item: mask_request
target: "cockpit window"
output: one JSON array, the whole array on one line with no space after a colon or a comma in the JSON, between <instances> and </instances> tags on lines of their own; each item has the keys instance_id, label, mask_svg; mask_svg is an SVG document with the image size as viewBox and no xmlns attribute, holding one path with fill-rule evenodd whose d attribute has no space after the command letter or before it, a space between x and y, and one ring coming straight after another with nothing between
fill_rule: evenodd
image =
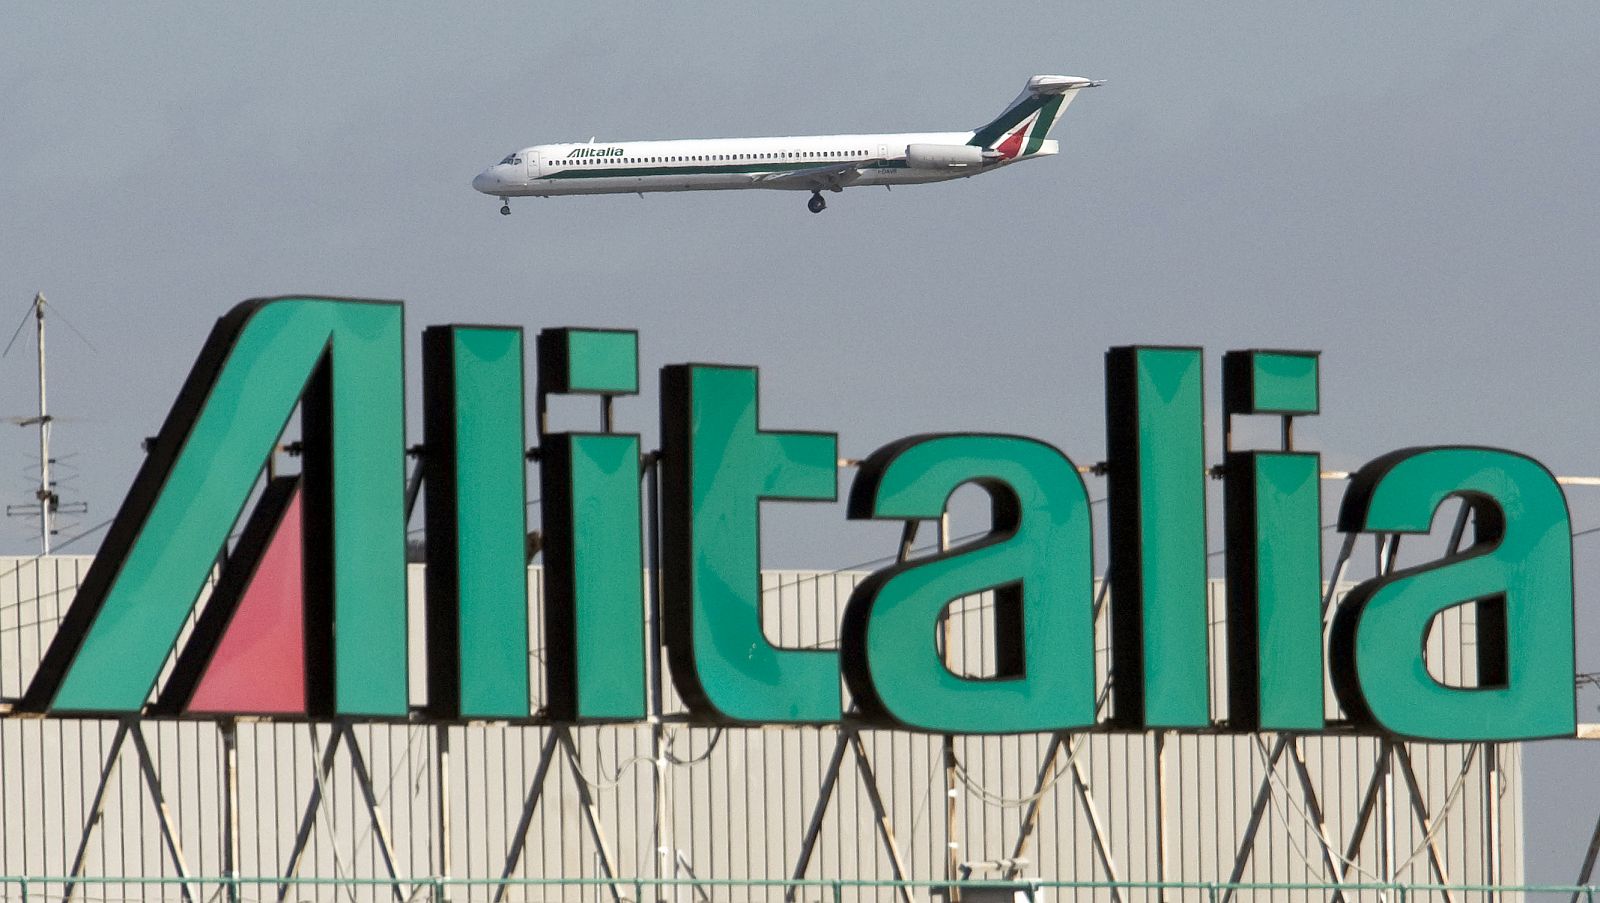
<instances>
[{"instance_id":1,"label":"cockpit window","mask_svg":"<svg viewBox=\"0 0 1600 903\"><path fill-rule=\"evenodd\" d=\"M509 155L499 162L502 164L519 164L523 162L521 158L516 154L514 153Z\"/></svg>"}]
</instances>

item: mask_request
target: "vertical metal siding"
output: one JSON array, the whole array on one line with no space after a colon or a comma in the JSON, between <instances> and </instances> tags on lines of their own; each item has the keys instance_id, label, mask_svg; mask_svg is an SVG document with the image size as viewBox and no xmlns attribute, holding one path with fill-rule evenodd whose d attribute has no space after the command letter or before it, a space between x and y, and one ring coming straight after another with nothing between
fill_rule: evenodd
<instances>
[{"instance_id":1,"label":"vertical metal siding","mask_svg":"<svg viewBox=\"0 0 1600 903\"><path fill-rule=\"evenodd\" d=\"M789 877L839 733L837 728L711 728L672 723L666 729L666 842L684 868L701 878ZM958 737L953 747L964 770L954 836L947 836L941 737L871 730L861 734L910 878L943 879L946 843L955 842L963 862L1011 857L1051 736ZM1078 754L1051 762L1023 874L1055 880L1109 880L1071 764L1083 767L1119 880L1156 880L1154 736L1142 733L1073 735ZM559 757L552 763L516 875L597 877L597 849L579 802L579 780L588 784L619 875L655 876L650 725L574 728L582 775ZM63 875L70 871L117 724L113 721L0 718L0 875ZM1274 735L1169 734L1167 743L1168 881L1223 881L1231 874ZM448 727L453 876L499 877L550 726L472 724ZM244 720L237 732L240 875L276 875L284 871L332 726ZM437 727L420 724L354 725L402 877L439 874ZM212 721L142 721L141 725L191 874L222 873L223 754L220 728ZM89 558L0 558L0 695L19 697ZM1481 882L1487 875L1483 760L1466 745L1410 744L1410 749L1453 883ZM86 851L85 873L114 876L174 875L148 789L130 742L119 756ZM385 877L376 833L345 750L323 784L329 803L318 811L300 875ZM808 876L891 879L893 871L854 757L847 750ZM1330 881L1296 775L1285 758L1279 766L1244 881ZM864 574L788 571L763 574L765 628L782 645L831 647L848 593ZM1368 737L1309 737L1300 742L1332 838L1344 847L1382 742ZM952 606L952 647L955 670L980 675L994 670L990 600L980 595ZM1498 881L1512 884L1522 877L1520 756L1517 746L1502 744ZM1430 640L1430 659L1446 681L1471 679L1471 608L1447 612ZM1431 882L1424 838L1396 776L1395 881ZM412 571L412 701L422 702L421 567ZM1222 593L1212 584L1213 705L1224 706ZM1351 870L1352 879L1377 880L1377 831L1368 830ZM530 888L529 899L597 900L601 888ZM87 897L155 898L156 889L121 885L92 888ZM778 900L780 888L727 888L717 898ZM302 887L290 899L349 898L329 887ZM530 618L535 665L541 665L541 617ZM356 899L392 899L383 888L360 888ZM891 897L880 889L846 892L848 899ZM668 684L668 720L684 711ZM535 606L541 604L539 571L529 572ZM1082 899L1110 899L1105 891L1082 891ZM536 666L535 702L544 680ZM1156 899L1137 890L1125 899Z\"/></svg>"}]
</instances>

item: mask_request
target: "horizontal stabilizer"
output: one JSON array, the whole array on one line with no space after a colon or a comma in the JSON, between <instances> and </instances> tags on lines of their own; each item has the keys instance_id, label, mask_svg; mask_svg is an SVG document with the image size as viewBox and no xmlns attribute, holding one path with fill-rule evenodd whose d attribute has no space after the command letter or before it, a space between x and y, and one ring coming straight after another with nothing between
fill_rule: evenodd
<instances>
[{"instance_id":1,"label":"horizontal stabilizer","mask_svg":"<svg viewBox=\"0 0 1600 903\"><path fill-rule=\"evenodd\" d=\"M1027 92L1034 94L1061 94L1067 91L1081 88L1102 86L1104 82L1080 77L1047 75L1037 75L1030 78L1027 85Z\"/></svg>"}]
</instances>

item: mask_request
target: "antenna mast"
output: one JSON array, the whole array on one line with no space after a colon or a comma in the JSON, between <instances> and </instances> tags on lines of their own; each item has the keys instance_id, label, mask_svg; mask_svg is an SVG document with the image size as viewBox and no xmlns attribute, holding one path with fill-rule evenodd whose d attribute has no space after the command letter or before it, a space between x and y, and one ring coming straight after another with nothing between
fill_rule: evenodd
<instances>
[{"instance_id":1,"label":"antenna mast","mask_svg":"<svg viewBox=\"0 0 1600 903\"><path fill-rule=\"evenodd\" d=\"M41 554L49 555L51 537L54 531L54 516L59 499L53 490L50 473L50 432L51 420L48 414L46 384L45 303L43 292L38 292L34 301L34 310L37 330L38 410L40 468L40 485L36 495L40 506L41 540Z\"/></svg>"},{"instance_id":2,"label":"antenna mast","mask_svg":"<svg viewBox=\"0 0 1600 903\"><path fill-rule=\"evenodd\" d=\"M7 506L6 513L12 516L30 516L36 513L40 519L40 534L41 554L48 555L51 549L51 538L55 532L55 516L61 510L60 499L55 490L51 469L53 462L50 450L51 426L54 418L48 412L46 366L46 334L45 313L47 302L42 292L38 292L32 304L32 311L35 319L37 344L38 416L18 421L21 426L37 425L39 429L39 485L35 493L36 505ZM86 509L80 502L67 506L76 513Z\"/></svg>"}]
</instances>

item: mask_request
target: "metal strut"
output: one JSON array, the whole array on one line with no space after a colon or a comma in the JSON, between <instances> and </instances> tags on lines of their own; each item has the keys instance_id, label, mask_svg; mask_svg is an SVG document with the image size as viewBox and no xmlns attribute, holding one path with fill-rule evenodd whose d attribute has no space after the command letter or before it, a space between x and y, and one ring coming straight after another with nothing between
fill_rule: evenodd
<instances>
[{"instance_id":1,"label":"metal strut","mask_svg":"<svg viewBox=\"0 0 1600 903\"><path fill-rule=\"evenodd\" d=\"M863 742L857 728L841 724L830 761L818 791L817 802L808 825L792 877L796 882L804 878L822 828L828 806L834 794L846 752L853 752L875 816L875 823L890 860L896 881L909 880L905 866ZM800 886L794 883L785 890L785 900L790 903L796 899ZM915 903L908 887L902 885L897 889L903 903Z\"/></svg>"},{"instance_id":2,"label":"metal strut","mask_svg":"<svg viewBox=\"0 0 1600 903\"><path fill-rule=\"evenodd\" d=\"M324 784L331 775L335 755L342 736L339 732L335 731L330 738L328 746L323 750L318 769L314 774L313 786L297 832L294 845L284 871L284 878L294 878L298 872L322 798ZM292 886L286 881L279 884L278 903L284 903ZM308 725L315 741L315 725Z\"/></svg>"},{"instance_id":3,"label":"metal strut","mask_svg":"<svg viewBox=\"0 0 1600 903\"><path fill-rule=\"evenodd\" d=\"M817 801L803 839L792 878L798 881L804 878L817 841L820 835L828 806L836 786L843 759L849 747L845 734L846 728L842 726L838 729L835 746L818 791ZM800 885L791 885L785 892L785 903L793 903Z\"/></svg>"},{"instance_id":4,"label":"metal strut","mask_svg":"<svg viewBox=\"0 0 1600 903\"><path fill-rule=\"evenodd\" d=\"M494 898L495 903L502 903L509 887L507 883L517 867L526 845L527 835L538 804L540 800L546 776L553 760L557 743L556 728L550 728L541 747L540 756L516 827L508 845L507 857Z\"/></svg>"},{"instance_id":5,"label":"metal strut","mask_svg":"<svg viewBox=\"0 0 1600 903\"><path fill-rule=\"evenodd\" d=\"M1344 858L1348 861L1354 861L1359 852L1367 826L1370 822L1390 768L1389 745L1388 740L1379 740L1378 757L1374 764L1374 769L1358 811L1356 823L1346 848L1346 854Z\"/></svg>"},{"instance_id":6,"label":"metal strut","mask_svg":"<svg viewBox=\"0 0 1600 903\"><path fill-rule=\"evenodd\" d=\"M875 775L859 731L850 728L850 740L866 791L874 811L876 824L892 865L895 880L905 882L909 877L894 834L888 813L880 793ZM898 889L904 903L915 903L909 887L902 884Z\"/></svg>"},{"instance_id":7,"label":"metal strut","mask_svg":"<svg viewBox=\"0 0 1600 903\"><path fill-rule=\"evenodd\" d=\"M1595 828L1591 835L1589 844L1577 878L1573 884L1580 887L1588 884L1594 871L1597 859L1600 859L1600 820L1597 820ZM1584 894L1582 890L1575 890L1572 899L1572 903L1578 903Z\"/></svg>"},{"instance_id":8,"label":"metal strut","mask_svg":"<svg viewBox=\"0 0 1600 903\"><path fill-rule=\"evenodd\" d=\"M1081 763L1075 756L1071 761L1074 787L1077 791L1089 822L1094 847L1097 855L1112 885L1109 890L1111 898L1115 903L1121 903L1123 898L1120 890L1116 885L1120 880L1115 862L1111 854L1107 837L1108 832L1094 800L1093 792Z\"/></svg>"},{"instance_id":9,"label":"metal strut","mask_svg":"<svg viewBox=\"0 0 1600 903\"><path fill-rule=\"evenodd\" d=\"M1311 818L1324 862L1336 885L1343 885L1347 879L1344 862L1338 855L1327 835L1325 818L1315 786L1296 738L1291 738L1287 750L1302 788L1307 811ZM1335 888L1334 899L1343 900L1344 895L1342 888ZM1262 744L1257 737L1258 747Z\"/></svg>"},{"instance_id":10,"label":"metal strut","mask_svg":"<svg viewBox=\"0 0 1600 903\"><path fill-rule=\"evenodd\" d=\"M84 825L78 849L69 872L69 878L63 889L63 902L69 903L72 899L86 860L88 846L94 831L103 816L104 800L109 784L115 773L120 759L119 752L129 732L130 722L125 719L119 722L104 764L99 782L93 797L88 818Z\"/></svg>"},{"instance_id":11,"label":"metal strut","mask_svg":"<svg viewBox=\"0 0 1600 903\"><path fill-rule=\"evenodd\" d=\"M1448 888L1450 881L1444 863L1444 855L1435 836L1429 812L1424 802L1422 790L1415 773L1409 752L1402 744L1395 747L1395 757L1410 794L1414 814L1424 835L1429 859L1435 878L1441 886L1440 893L1446 903L1453 903L1453 898ZM1469 747L1468 757L1472 754Z\"/></svg>"},{"instance_id":12,"label":"metal strut","mask_svg":"<svg viewBox=\"0 0 1600 903\"><path fill-rule=\"evenodd\" d=\"M342 729L346 735L349 755L371 819L372 825L386 869L391 879L391 887L397 900L405 903L406 897L401 888L392 846L380 803L376 798L370 774L367 768L364 756L348 722L339 725L336 729Z\"/></svg>"},{"instance_id":13,"label":"metal strut","mask_svg":"<svg viewBox=\"0 0 1600 903\"><path fill-rule=\"evenodd\" d=\"M373 829L390 878L390 886L397 900L404 903L406 899L396 867L388 829L375 794L363 754L349 722L340 720L334 723L327 747L323 750L317 771L313 775L313 786L297 832L295 842L283 875L284 879L292 879L297 874L325 793L325 783L331 776L337 750L342 741L347 741L351 763L366 804ZM286 900L293 884L286 880L279 883L278 896L279 903ZM308 724L314 746L316 727Z\"/></svg>"},{"instance_id":14,"label":"metal strut","mask_svg":"<svg viewBox=\"0 0 1600 903\"><path fill-rule=\"evenodd\" d=\"M1254 848L1255 838L1271 797L1271 778L1278 761L1289 744L1289 735L1279 735L1267 758L1266 769L1254 800L1245 831L1236 854L1235 864L1228 880L1228 885L1221 898L1222 903L1230 903L1247 865Z\"/></svg>"},{"instance_id":15,"label":"metal strut","mask_svg":"<svg viewBox=\"0 0 1600 903\"><path fill-rule=\"evenodd\" d=\"M598 809L580 767L578 752L568 727L564 725L553 730L564 750L573 775L582 810L599 854L601 869L605 878L611 880L609 886L615 903L625 903L621 885L615 881L617 877L613 854L603 828Z\"/></svg>"},{"instance_id":16,"label":"metal strut","mask_svg":"<svg viewBox=\"0 0 1600 903\"><path fill-rule=\"evenodd\" d=\"M601 869L615 903L625 903L622 886L616 879L615 859L601 821L599 811L580 766L580 757L568 725L555 725L550 727L541 748L540 756L518 822L508 844L507 857L493 898L496 903L505 900L511 876L515 873L526 846L528 832L559 746L573 776L582 811L599 855Z\"/></svg>"},{"instance_id":17,"label":"metal strut","mask_svg":"<svg viewBox=\"0 0 1600 903\"><path fill-rule=\"evenodd\" d=\"M138 721L129 720L129 732L134 742L142 773L156 807L161 834L180 880L180 891L186 903L193 903L194 898L189 883L189 870L177 836L152 758Z\"/></svg>"},{"instance_id":18,"label":"metal strut","mask_svg":"<svg viewBox=\"0 0 1600 903\"><path fill-rule=\"evenodd\" d=\"M1064 744L1064 733L1057 732L1052 736L1036 778L1033 794L1025 813L1010 858L1015 861L1024 857L1038 822L1044 791L1049 784L1053 783L1054 763Z\"/></svg>"}]
</instances>

